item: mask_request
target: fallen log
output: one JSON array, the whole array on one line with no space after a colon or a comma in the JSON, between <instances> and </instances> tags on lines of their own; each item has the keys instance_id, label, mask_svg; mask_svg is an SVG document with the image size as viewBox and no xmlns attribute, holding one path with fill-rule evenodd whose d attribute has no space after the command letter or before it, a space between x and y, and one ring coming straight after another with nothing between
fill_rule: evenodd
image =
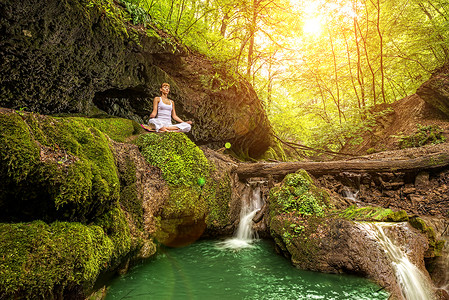
<instances>
[{"instance_id":1,"label":"fallen log","mask_svg":"<svg viewBox=\"0 0 449 300\"><path fill-rule=\"evenodd\" d=\"M269 175L278 176L284 176L290 173L293 173L300 169L303 169L314 175L335 174L343 172L366 173L391 172L418 172L423 170L427 170L443 168L449 166L449 152L439 152L408 159L406 158L396 158L372 160L347 160L320 162L291 162L269 163L264 162L254 163L240 163L233 171L238 174L240 179L252 177L265 177Z\"/></svg>"}]
</instances>

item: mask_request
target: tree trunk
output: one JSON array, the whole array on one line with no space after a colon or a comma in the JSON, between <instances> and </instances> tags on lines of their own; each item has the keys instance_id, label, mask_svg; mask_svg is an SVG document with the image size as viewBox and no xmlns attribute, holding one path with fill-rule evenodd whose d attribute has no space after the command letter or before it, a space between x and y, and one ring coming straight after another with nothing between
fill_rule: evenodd
<instances>
[{"instance_id":1,"label":"tree trunk","mask_svg":"<svg viewBox=\"0 0 449 300\"><path fill-rule=\"evenodd\" d=\"M366 173L389 172L417 172L423 170L427 170L436 169L449 166L449 152L439 152L421 156L416 158L406 159L401 158L376 160L350 160L319 162L293 162L271 163L242 163L237 166L234 171L242 179L252 177L265 177L269 175L280 176L284 176L290 173L294 173L301 168L314 175L335 174L343 172Z\"/></svg>"}]
</instances>

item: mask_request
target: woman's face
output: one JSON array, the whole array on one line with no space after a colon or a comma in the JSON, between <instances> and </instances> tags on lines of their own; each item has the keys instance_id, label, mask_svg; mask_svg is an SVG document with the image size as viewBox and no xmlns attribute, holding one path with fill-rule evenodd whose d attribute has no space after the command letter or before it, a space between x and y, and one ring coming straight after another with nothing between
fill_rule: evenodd
<instances>
[{"instance_id":1,"label":"woman's face","mask_svg":"<svg viewBox=\"0 0 449 300\"><path fill-rule=\"evenodd\" d=\"M161 87L161 92L165 94L168 94L170 91L170 87L167 85L165 85Z\"/></svg>"}]
</instances>

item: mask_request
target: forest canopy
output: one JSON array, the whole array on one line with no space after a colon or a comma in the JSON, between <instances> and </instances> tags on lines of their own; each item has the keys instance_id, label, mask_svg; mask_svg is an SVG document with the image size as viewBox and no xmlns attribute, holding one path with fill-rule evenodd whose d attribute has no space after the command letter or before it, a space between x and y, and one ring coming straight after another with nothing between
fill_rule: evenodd
<instances>
[{"instance_id":1,"label":"forest canopy","mask_svg":"<svg viewBox=\"0 0 449 300\"><path fill-rule=\"evenodd\" d=\"M449 2L445 0L196 0L120 0L129 12L134 24L142 24L149 29L161 29L192 49L214 59L215 63L230 72L244 76L251 82L265 105L268 115L276 133L282 140L323 149L339 150L350 137L355 137L359 131L369 127L375 117L373 107L379 104L388 104L414 93L419 85L429 78L430 74L449 59Z\"/></svg>"}]
</instances>

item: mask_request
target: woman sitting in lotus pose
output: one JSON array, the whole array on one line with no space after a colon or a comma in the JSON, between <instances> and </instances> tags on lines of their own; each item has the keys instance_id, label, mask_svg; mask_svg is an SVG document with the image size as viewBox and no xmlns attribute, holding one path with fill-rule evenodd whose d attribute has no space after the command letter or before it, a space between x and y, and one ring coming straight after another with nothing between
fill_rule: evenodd
<instances>
[{"instance_id":1,"label":"woman sitting in lotus pose","mask_svg":"<svg viewBox=\"0 0 449 300\"><path fill-rule=\"evenodd\" d=\"M160 90L162 95L159 97L155 97L153 103L153 110L151 114L150 113L149 127L157 132L188 132L191 130L191 126L192 122L188 121L185 122L179 118L176 114L175 109L174 102L167 97L170 90L170 85L167 83L163 83ZM172 124L171 118L180 123L176 124ZM148 130L147 126L141 125Z\"/></svg>"}]
</instances>

